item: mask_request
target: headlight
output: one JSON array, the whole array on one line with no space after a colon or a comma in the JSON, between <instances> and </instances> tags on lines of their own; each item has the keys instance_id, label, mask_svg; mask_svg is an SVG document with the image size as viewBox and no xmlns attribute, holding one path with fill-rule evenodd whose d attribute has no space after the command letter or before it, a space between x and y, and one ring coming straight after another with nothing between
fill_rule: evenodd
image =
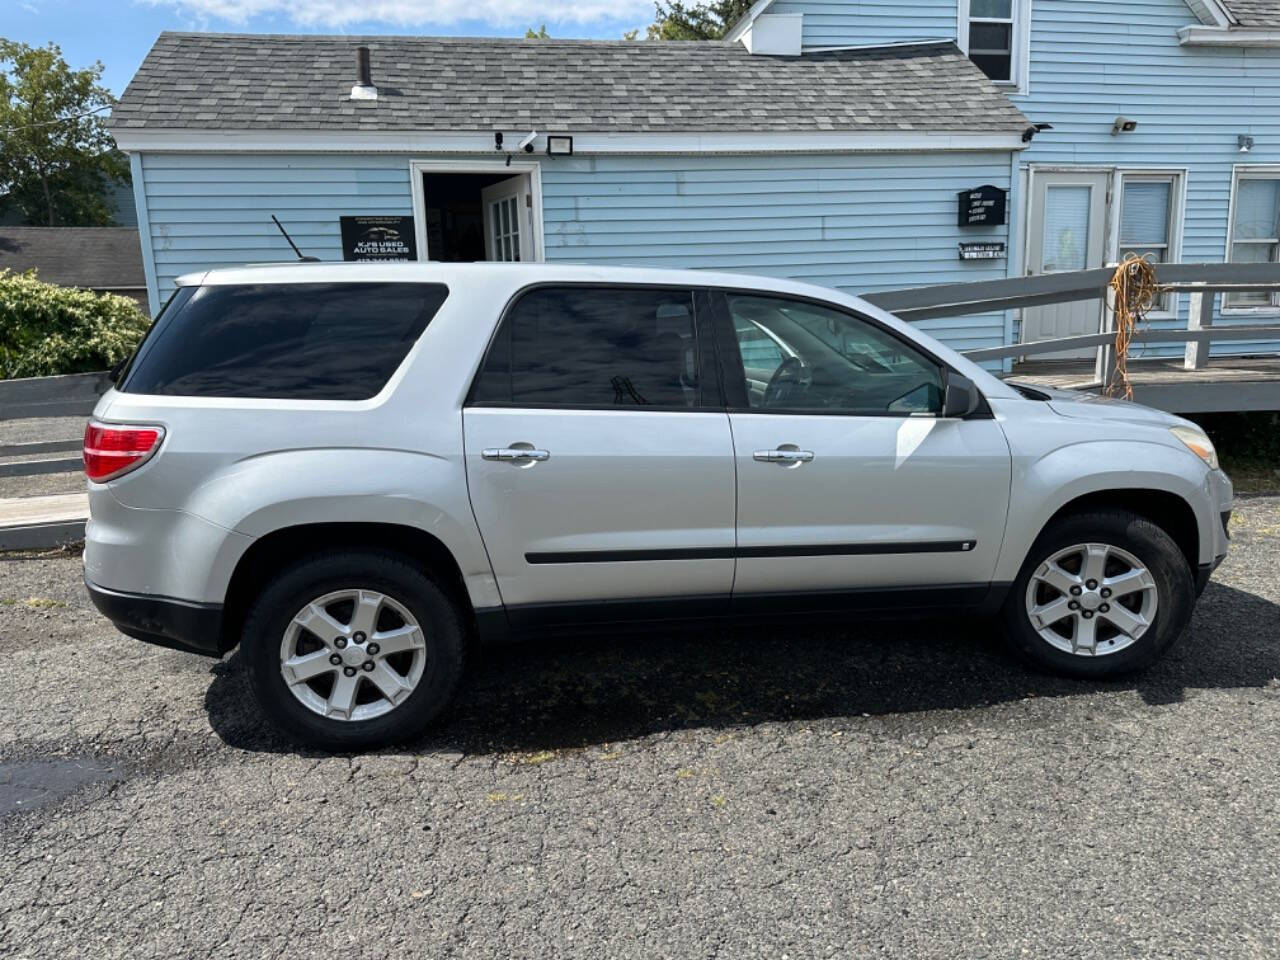
<instances>
[{"instance_id":1,"label":"headlight","mask_svg":"<svg viewBox=\"0 0 1280 960\"><path fill-rule=\"evenodd\" d=\"M1194 453L1202 459L1210 468L1215 470L1219 469L1219 461L1213 444L1206 434L1193 428L1185 427L1172 427L1169 431Z\"/></svg>"}]
</instances>

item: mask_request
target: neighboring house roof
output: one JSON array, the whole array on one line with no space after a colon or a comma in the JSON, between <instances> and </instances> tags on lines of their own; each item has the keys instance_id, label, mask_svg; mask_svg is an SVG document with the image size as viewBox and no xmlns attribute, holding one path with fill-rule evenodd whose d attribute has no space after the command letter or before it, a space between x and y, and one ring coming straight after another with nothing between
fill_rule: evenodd
<instances>
[{"instance_id":1,"label":"neighboring house roof","mask_svg":"<svg viewBox=\"0 0 1280 960\"><path fill-rule=\"evenodd\" d=\"M1220 0L1222 5L1240 26L1245 27L1280 28L1280 0Z\"/></svg>"},{"instance_id":2,"label":"neighboring house roof","mask_svg":"<svg viewBox=\"0 0 1280 960\"><path fill-rule=\"evenodd\" d=\"M199 33L162 33L113 111L110 127L119 134L130 130L393 131L518 131L614 133L786 132L1021 133L1030 121L950 42L786 57L753 56L737 43L530 40L405 37L260 36ZM376 100L351 100L357 44L370 47Z\"/></svg>"},{"instance_id":3,"label":"neighboring house roof","mask_svg":"<svg viewBox=\"0 0 1280 960\"><path fill-rule=\"evenodd\" d=\"M19 272L35 268L41 281L66 286L116 290L145 288L145 282L138 229L107 227L7 227L0 227L0 270L8 269Z\"/></svg>"}]
</instances>

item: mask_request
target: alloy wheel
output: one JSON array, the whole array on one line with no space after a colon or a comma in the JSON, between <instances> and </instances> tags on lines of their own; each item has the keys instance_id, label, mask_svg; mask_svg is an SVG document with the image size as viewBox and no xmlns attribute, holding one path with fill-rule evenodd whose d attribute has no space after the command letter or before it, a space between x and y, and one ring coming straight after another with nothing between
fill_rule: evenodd
<instances>
[{"instance_id":1,"label":"alloy wheel","mask_svg":"<svg viewBox=\"0 0 1280 960\"><path fill-rule=\"evenodd\" d=\"M287 625L280 647L280 668L283 679L293 695L314 714L341 721L364 721L386 714L404 702L420 684L427 663L426 644L422 629L412 613L396 599L375 591L355 588L326 593L303 606Z\"/></svg>"},{"instance_id":2,"label":"alloy wheel","mask_svg":"<svg viewBox=\"0 0 1280 960\"><path fill-rule=\"evenodd\" d=\"M1085 658L1116 654L1137 642L1153 624L1159 601L1155 580L1145 565L1131 553L1112 545L1094 542L1078 544L1056 551L1033 571L1025 595L1026 611L1032 626L1044 641L1064 652Z\"/></svg>"}]
</instances>

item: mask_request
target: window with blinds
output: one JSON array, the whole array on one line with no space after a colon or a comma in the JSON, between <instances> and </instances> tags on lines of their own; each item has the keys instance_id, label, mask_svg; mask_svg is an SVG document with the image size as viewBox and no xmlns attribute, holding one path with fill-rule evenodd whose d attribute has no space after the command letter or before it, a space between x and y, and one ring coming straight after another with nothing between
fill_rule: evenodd
<instances>
[{"instance_id":1,"label":"window with blinds","mask_svg":"<svg viewBox=\"0 0 1280 960\"><path fill-rule=\"evenodd\" d=\"M1156 264L1170 262L1174 243L1178 180L1177 175L1140 175L1126 174L1121 177L1121 192L1118 259L1122 260L1131 253ZM1167 293L1157 307L1162 313L1171 309L1171 301Z\"/></svg>"},{"instance_id":2,"label":"window with blinds","mask_svg":"<svg viewBox=\"0 0 1280 960\"><path fill-rule=\"evenodd\" d=\"M1230 261L1241 263L1277 262L1280 258L1280 170L1258 170L1240 169L1236 172L1231 215ZM1262 291L1224 294L1225 306L1236 308L1267 308L1280 306L1280 295Z\"/></svg>"}]
</instances>

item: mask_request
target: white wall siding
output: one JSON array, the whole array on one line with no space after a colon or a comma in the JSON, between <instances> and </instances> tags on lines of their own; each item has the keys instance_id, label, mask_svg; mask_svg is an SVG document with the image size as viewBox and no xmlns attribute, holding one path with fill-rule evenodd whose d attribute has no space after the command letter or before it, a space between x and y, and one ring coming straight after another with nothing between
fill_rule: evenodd
<instances>
[{"instance_id":1,"label":"white wall siding","mask_svg":"<svg viewBox=\"0 0 1280 960\"><path fill-rule=\"evenodd\" d=\"M1013 99L1033 122L1053 124L1053 130L1039 134L1020 160L1024 164L1187 169L1187 199L1181 257L1186 262L1224 261L1233 164L1280 164L1280 50L1184 47L1179 44L1176 30L1198 22L1184 0L1129 0L1108 6L1105 25L1100 29L1095 0L1034 0L1029 94ZM1213 346L1214 353L1249 353L1275 344L1224 343ZM1112 122L1121 114L1139 122L1135 132L1112 137ZM1187 297L1181 297L1178 320L1154 323L1158 326L1186 325ZM1238 153L1237 136L1253 135L1256 144L1249 154ZM1218 322L1276 322L1274 315L1222 319ZM1148 347L1148 353L1177 354L1182 346Z\"/></svg>"},{"instance_id":2,"label":"white wall siding","mask_svg":"<svg viewBox=\"0 0 1280 960\"><path fill-rule=\"evenodd\" d=\"M802 40L804 49L838 46L883 44L925 39L955 39L957 30L958 0L826 0L778 0L766 11L771 14L804 13Z\"/></svg>"},{"instance_id":3,"label":"white wall siding","mask_svg":"<svg viewBox=\"0 0 1280 960\"><path fill-rule=\"evenodd\" d=\"M728 270L795 278L856 293L915 285L1004 277L1005 261L961 263L956 247L959 240L1005 240L1005 227L960 231L956 225L956 193L987 182L1008 188L1010 167L1007 153L954 153L666 157L582 156L541 161L546 259L626 265L659 265ZM409 165L408 155L158 154L142 155L157 286L163 300L179 274L213 267L289 259L293 255L269 218L275 212L304 252L330 261L341 258L338 216L345 214L412 214ZM999 313L980 317L944 319L920 324L956 348L999 345L1006 335L1005 315Z\"/></svg>"}]
</instances>

